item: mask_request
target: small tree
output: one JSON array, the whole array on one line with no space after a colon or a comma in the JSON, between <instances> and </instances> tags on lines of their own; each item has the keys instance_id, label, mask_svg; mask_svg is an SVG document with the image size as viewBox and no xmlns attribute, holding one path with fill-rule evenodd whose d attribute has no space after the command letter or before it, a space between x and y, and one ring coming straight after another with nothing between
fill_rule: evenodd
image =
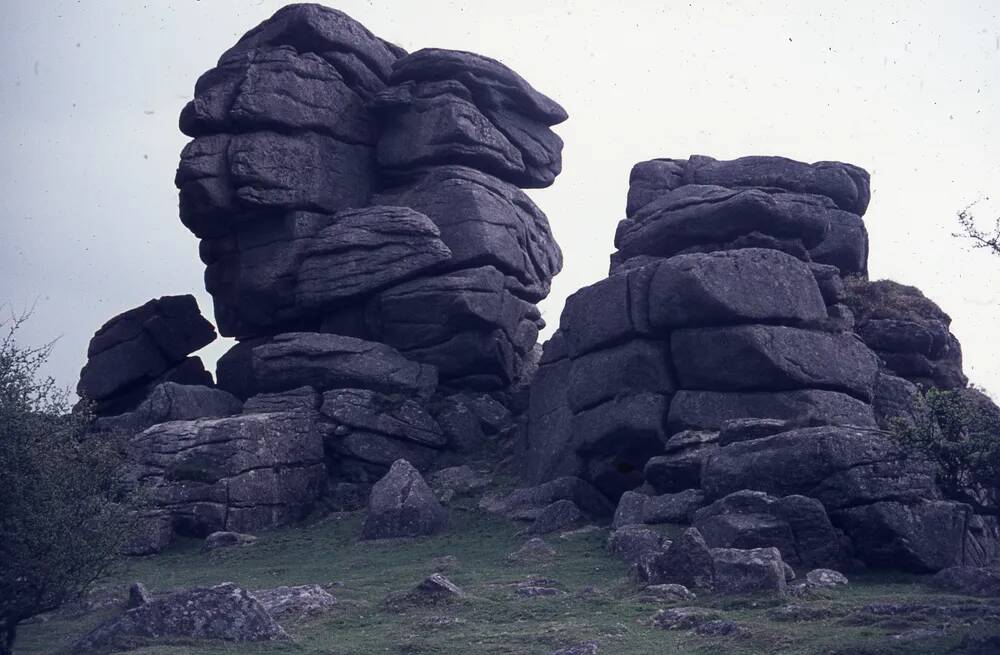
<instances>
[{"instance_id":1,"label":"small tree","mask_svg":"<svg viewBox=\"0 0 1000 655\"><path fill-rule=\"evenodd\" d=\"M1000 217L997 218L992 230L988 232L981 230L971 212L972 205L958 212L958 220L962 230L961 232L954 234L954 236L971 240L974 248L986 248L990 250L995 254L1000 255Z\"/></svg>"},{"instance_id":2,"label":"small tree","mask_svg":"<svg viewBox=\"0 0 1000 655\"><path fill-rule=\"evenodd\" d=\"M911 419L893 421L893 435L904 447L926 457L938 466L937 482L946 496L972 505L979 513L1000 514L997 504L997 492L1000 487L1000 410L985 394L974 388L948 391L930 389L920 399Z\"/></svg>"},{"instance_id":3,"label":"small tree","mask_svg":"<svg viewBox=\"0 0 1000 655\"><path fill-rule=\"evenodd\" d=\"M57 387L51 378L40 377L39 370L48 358L53 344L37 348L24 348L15 343L15 334L27 316L20 316L2 325L8 329L0 345L0 655L11 654L18 624L29 617L50 610L79 595L108 570L132 534L130 498L122 479L121 441L113 438L87 438L87 427L92 417L86 409L70 410L68 392Z\"/></svg>"}]
</instances>

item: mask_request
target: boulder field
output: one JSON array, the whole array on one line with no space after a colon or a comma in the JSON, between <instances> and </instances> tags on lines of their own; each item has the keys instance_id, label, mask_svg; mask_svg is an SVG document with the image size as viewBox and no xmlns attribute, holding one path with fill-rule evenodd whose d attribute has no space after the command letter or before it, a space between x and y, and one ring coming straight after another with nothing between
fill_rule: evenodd
<instances>
[{"instance_id":1,"label":"boulder field","mask_svg":"<svg viewBox=\"0 0 1000 655\"><path fill-rule=\"evenodd\" d=\"M961 349L945 312L911 286L868 279L868 172L841 162L803 163L779 157L656 159L635 165L606 278L571 295L544 349L536 343L545 324L537 307L563 263L545 215L522 189L549 187L561 171L561 140L552 128L567 118L565 110L503 64L480 54L432 48L407 53L337 10L308 3L287 6L239 39L196 83L193 98L180 114L180 130L189 137L176 174L181 222L198 238L216 325L204 318L191 295L165 296L111 318L93 337L77 390L95 412L94 430L128 434L129 479L151 501L134 553L156 552L176 537L251 532L295 522L315 511L370 508L364 538L418 537L448 529L448 511L435 495L454 476L444 504L483 469L516 474L526 486L511 493L487 492L480 508L532 523L522 534L535 538L591 520L614 520L615 544L647 583L784 590L791 568L900 568L922 572L987 564L1000 552L998 522L942 495L932 465L903 451L886 431L923 388L964 389ZM237 342L218 362L214 377L194 353L217 338L216 332ZM643 526L664 523L693 526L673 547Z\"/></svg>"}]
</instances>

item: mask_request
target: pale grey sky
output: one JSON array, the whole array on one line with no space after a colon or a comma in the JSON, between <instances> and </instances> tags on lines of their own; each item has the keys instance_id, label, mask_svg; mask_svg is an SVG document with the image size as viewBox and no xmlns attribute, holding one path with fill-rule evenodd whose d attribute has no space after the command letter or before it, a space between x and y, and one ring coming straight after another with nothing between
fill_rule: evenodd
<instances>
[{"instance_id":1,"label":"pale grey sky","mask_svg":"<svg viewBox=\"0 0 1000 655\"><path fill-rule=\"evenodd\" d=\"M1000 6L991 0L939 2L799 1L587 1L344 1L327 3L349 13L379 35L412 51L427 46L472 50L501 60L567 108L571 119L556 128L566 142L563 172L551 189L529 192L548 215L567 262L542 310L554 327L566 295L605 276L615 225L623 216L629 168L637 161L659 156L777 154L807 161L837 159L863 166L872 173L872 200L866 219L871 237L871 275L916 285L952 315L971 379L1000 396L1000 260L952 238L957 210L982 197L998 194L975 208L984 221L1000 213ZM179 223L172 179L185 137L177 131L177 116L197 80L238 37L286 3L275 1L5 0L0 55L0 191L0 300L20 309L38 299L35 315L21 339L35 344L60 336L49 370L62 384L75 385L89 339L106 318L154 297L192 291L211 318L211 298L204 292L196 239ZM218 342L203 353L210 366L228 344Z\"/></svg>"}]
</instances>

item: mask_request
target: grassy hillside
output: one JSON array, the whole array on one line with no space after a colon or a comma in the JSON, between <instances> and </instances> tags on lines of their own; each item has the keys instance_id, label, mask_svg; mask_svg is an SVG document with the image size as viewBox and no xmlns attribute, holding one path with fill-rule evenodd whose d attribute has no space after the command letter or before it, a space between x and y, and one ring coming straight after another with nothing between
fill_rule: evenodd
<instances>
[{"instance_id":1,"label":"grassy hillside","mask_svg":"<svg viewBox=\"0 0 1000 655\"><path fill-rule=\"evenodd\" d=\"M135 652L160 655L235 653L254 655L296 653L315 655L431 654L436 653L546 655L560 647L587 640L599 641L600 653L620 655L661 653L726 654L901 653L946 654L969 632L1000 631L1000 625L950 626L942 636L934 629L947 619L910 616L849 615L858 608L877 601L945 606L982 606L986 601L934 594L913 577L856 577L850 587L808 600L781 601L767 598L700 598L692 603L667 603L649 600L629 582L625 565L604 551L604 530L546 538L559 551L551 563L509 563L505 557L524 541L516 535L519 526L498 517L471 512L452 511L452 528L442 536L409 541L358 543L361 514L334 515L312 525L264 533L254 546L201 553L198 542L183 542L164 554L129 561L96 597L123 593L128 582L143 581L153 593L231 580L250 589L310 583L325 584L340 604L329 614L283 625L297 643L224 645L204 643L149 647ZM750 637L704 637L688 631L667 631L651 626L647 620L661 607L696 605L723 609L727 618L750 624ZM19 654L56 653L117 609L110 607L73 618L65 613L23 627L18 639ZM384 602L394 593L406 590L439 569L471 597L452 605L402 606ZM515 594L512 585L531 576L544 576L565 593L557 596L525 598ZM777 621L774 609L792 602L817 608L825 617L807 621Z\"/></svg>"}]
</instances>

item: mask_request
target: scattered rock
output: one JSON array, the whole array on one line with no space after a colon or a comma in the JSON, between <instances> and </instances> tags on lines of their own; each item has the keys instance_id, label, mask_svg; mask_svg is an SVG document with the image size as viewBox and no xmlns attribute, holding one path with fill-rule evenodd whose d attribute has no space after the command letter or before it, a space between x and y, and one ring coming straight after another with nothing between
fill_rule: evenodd
<instances>
[{"instance_id":1,"label":"scattered rock","mask_svg":"<svg viewBox=\"0 0 1000 655\"><path fill-rule=\"evenodd\" d=\"M546 534L564 529L579 521L583 516L576 504L570 500L561 499L545 507L530 526L523 533L536 535Z\"/></svg>"},{"instance_id":2,"label":"scattered rock","mask_svg":"<svg viewBox=\"0 0 1000 655\"><path fill-rule=\"evenodd\" d=\"M222 548L251 545L257 541L257 537L247 534L224 531L218 531L210 534L206 537L202 545L201 550L205 552L216 550Z\"/></svg>"},{"instance_id":3,"label":"scattered rock","mask_svg":"<svg viewBox=\"0 0 1000 655\"><path fill-rule=\"evenodd\" d=\"M151 595L143 583L139 582L135 582L129 586L128 593L125 605L125 610L131 610L146 604L152 600Z\"/></svg>"},{"instance_id":4,"label":"scattered rock","mask_svg":"<svg viewBox=\"0 0 1000 655\"><path fill-rule=\"evenodd\" d=\"M695 599L696 595L683 585L675 584L659 584L646 586L643 590L643 596L653 600L672 602L690 601Z\"/></svg>"},{"instance_id":5,"label":"scattered rock","mask_svg":"<svg viewBox=\"0 0 1000 655\"><path fill-rule=\"evenodd\" d=\"M597 642L593 641L588 641L565 647L551 653L551 655L597 655L599 651Z\"/></svg>"},{"instance_id":6,"label":"scattered rock","mask_svg":"<svg viewBox=\"0 0 1000 655\"><path fill-rule=\"evenodd\" d=\"M73 645L73 653L93 653L133 649L138 645L181 639L204 639L240 642L286 640L290 638L255 597L245 590L231 583L224 583L213 587L188 589L148 602L100 625Z\"/></svg>"},{"instance_id":7,"label":"scattered rock","mask_svg":"<svg viewBox=\"0 0 1000 655\"><path fill-rule=\"evenodd\" d=\"M677 607L679 608L661 609L651 619L653 626L668 630L683 630L692 629L710 621L722 620L723 616L719 611L700 607Z\"/></svg>"},{"instance_id":8,"label":"scattered rock","mask_svg":"<svg viewBox=\"0 0 1000 655\"><path fill-rule=\"evenodd\" d=\"M721 619L715 620L707 621L696 626L695 631L698 635L709 637L736 637L741 638L749 636L751 632L750 628L744 624L729 620Z\"/></svg>"},{"instance_id":9,"label":"scattered rock","mask_svg":"<svg viewBox=\"0 0 1000 655\"><path fill-rule=\"evenodd\" d=\"M298 620L326 612L337 604L336 599L318 584L293 586L280 586L275 588L252 591L252 595L259 601L273 618L280 621L291 620Z\"/></svg>"},{"instance_id":10,"label":"scattered rock","mask_svg":"<svg viewBox=\"0 0 1000 655\"><path fill-rule=\"evenodd\" d=\"M634 565L649 559L662 552L669 541L665 542L663 536L652 529L636 525L627 525L619 528L610 534L608 541L608 548L611 553L617 555L629 564Z\"/></svg>"},{"instance_id":11,"label":"scattered rock","mask_svg":"<svg viewBox=\"0 0 1000 655\"><path fill-rule=\"evenodd\" d=\"M820 568L809 571L806 575L806 582L816 587L834 587L848 585L848 578L839 572L834 570Z\"/></svg>"},{"instance_id":12,"label":"scattered rock","mask_svg":"<svg viewBox=\"0 0 1000 655\"><path fill-rule=\"evenodd\" d=\"M779 550L773 547L744 550L724 548L716 548L711 550L714 566L714 589L717 593L728 594L742 594L760 592L775 593L781 595L785 594L786 580L784 567Z\"/></svg>"},{"instance_id":13,"label":"scattered rock","mask_svg":"<svg viewBox=\"0 0 1000 655\"><path fill-rule=\"evenodd\" d=\"M417 470L404 460L397 460L386 475L373 486L368 506L368 512L362 532L362 539L377 539L424 536L442 531L448 523L448 515Z\"/></svg>"},{"instance_id":14,"label":"scattered rock","mask_svg":"<svg viewBox=\"0 0 1000 655\"><path fill-rule=\"evenodd\" d=\"M511 553L507 557L507 561L513 563L542 563L547 562L554 558L557 551L540 537L535 537L530 539L517 550Z\"/></svg>"}]
</instances>

